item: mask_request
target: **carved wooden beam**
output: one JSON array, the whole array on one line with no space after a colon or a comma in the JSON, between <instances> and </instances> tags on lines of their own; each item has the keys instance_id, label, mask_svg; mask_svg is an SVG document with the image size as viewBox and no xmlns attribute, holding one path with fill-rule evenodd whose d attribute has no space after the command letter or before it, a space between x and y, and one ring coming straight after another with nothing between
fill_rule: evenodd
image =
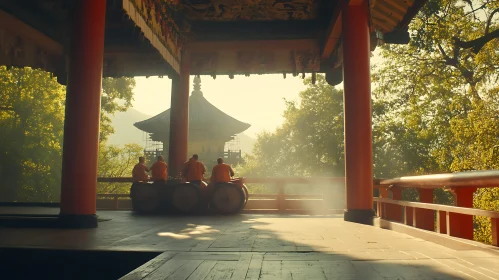
<instances>
[{"instance_id":1,"label":"carved wooden beam","mask_svg":"<svg viewBox=\"0 0 499 280\"><path fill-rule=\"evenodd\" d=\"M327 29L325 35L324 46L322 50L321 57L324 60L329 58L334 50L339 39L341 35L342 25L342 15L341 13L344 8L351 1L347 0L338 0L334 9L334 11Z\"/></svg>"},{"instance_id":2,"label":"carved wooden beam","mask_svg":"<svg viewBox=\"0 0 499 280\"><path fill-rule=\"evenodd\" d=\"M318 49L319 45L316 39L298 39L294 40L268 40L246 41L205 41L191 42L186 46L186 50L190 52L231 51L249 50L260 51L274 51L296 49Z\"/></svg>"}]
</instances>

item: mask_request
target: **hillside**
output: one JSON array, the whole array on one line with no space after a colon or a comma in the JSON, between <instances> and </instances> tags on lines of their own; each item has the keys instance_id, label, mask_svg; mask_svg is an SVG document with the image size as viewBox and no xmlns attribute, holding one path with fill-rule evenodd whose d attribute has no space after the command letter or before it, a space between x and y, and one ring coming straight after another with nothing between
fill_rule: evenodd
<instances>
[{"instance_id":1,"label":"hillside","mask_svg":"<svg viewBox=\"0 0 499 280\"><path fill-rule=\"evenodd\" d=\"M115 133L109 137L108 142L110 144L118 145L122 145L130 143L137 143L141 145L145 145L145 136L143 132L133 126L134 123L140 121L147 119L151 117L132 108L131 108L126 112L121 112L117 113L111 118Z\"/></svg>"}]
</instances>

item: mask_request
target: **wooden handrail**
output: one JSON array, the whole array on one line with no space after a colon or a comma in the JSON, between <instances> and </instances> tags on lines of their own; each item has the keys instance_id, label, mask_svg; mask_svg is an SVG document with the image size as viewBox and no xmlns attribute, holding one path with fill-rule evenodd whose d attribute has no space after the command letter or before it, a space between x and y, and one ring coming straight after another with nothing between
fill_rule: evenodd
<instances>
[{"instance_id":1,"label":"wooden handrail","mask_svg":"<svg viewBox=\"0 0 499 280\"><path fill-rule=\"evenodd\" d=\"M479 216L494 218L499 218L499 211L493 211L462 207L450 206L446 205L425 203L394 200L386 198L378 198L376 197L372 199L376 202L392 204L409 207L439 211L455 213L468 215Z\"/></svg>"},{"instance_id":2,"label":"wooden handrail","mask_svg":"<svg viewBox=\"0 0 499 280\"><path fill-rule=\"evenodd\" d=\"M414 176L408 176L389 179L378 179L375 183L379 185L394 185L402 187L407 187L428 188L432 189L441 188L460 188L473 187L482 188L499 187L499 170L489 170L485 171L474 171L451 173Z\"/></svg>"}]
</instances>

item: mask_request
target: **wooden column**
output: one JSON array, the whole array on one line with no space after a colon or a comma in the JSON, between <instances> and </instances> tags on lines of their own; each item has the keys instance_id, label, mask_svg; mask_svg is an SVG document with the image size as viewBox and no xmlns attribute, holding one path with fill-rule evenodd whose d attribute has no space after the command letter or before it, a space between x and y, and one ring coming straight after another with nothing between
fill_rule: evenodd
<instances>
[{"instance_id":1,"label":"wooden column","mask_svg":"<svg viewBox=\"0 0 499 280\"><path fill-rule=\"evenodd\" d=\"M433 231L435 230L435 222L434 211L427 209L416 209L416 227L422 229ZM433 189L418 189L419 197L419 202L426 203L433 203Z\"/></svg>"},{"instance_id":2,"label":"wooden column","mask_svg":"<svg viewBox=\"0 0 499 280\"><path fill-rule=\"evenodd\" d=\"M180 177L180 173L182 169L183 163L187 160L188 144L189 114L189 79L190 75L189 68L189 60L188 55L183 55L181 65L180 74L172 76L172 84L170 118L170 136L169 140L168 173L168 177Z\"/></svg>"},{"instance_id":3,"label":"wooden column","mask_svg":"<svg viewBox=\"0 0 499 280\"><path fill-rule=\"evenodd\" d=\"M96 206L97 169L100 119L100 108L104 43L104 37L106 6L106 1L96 0L76 0L71 2L71 8L69 18L71 22L68 72L64 134L60 219L61 225L69 227L97 227Z\"/></svg>"},{"instance_id":4,"label":"wooden column","mask_svg":"<svg viewBox=\"0 0 499 280\"><path fill-rule=\"evenodd\" d=\"M370 65L370 42L368 12L368 0L353 1L344 9L342 18L344 94L345 150L346 210L344 216L345 221L367 224L372 224L374 215L373 206L373 166L372 143L371 112Z\"/></svg>"},{"instance_id":5,"label":"wooden column","mask_svg":"<svg viewBox=\"0 0 499 280\"><path fill-rule=\"evenodd\" d=\"M449 230L448 234L455 237L463 238L472 240L474 231L473 216L455 213L449 213ZM455 206L473 208L473 195L477 188L469 187L471 188L459 188L451 189L451 191L454 195L455 201Z\"/></svg>"}]
</instances>

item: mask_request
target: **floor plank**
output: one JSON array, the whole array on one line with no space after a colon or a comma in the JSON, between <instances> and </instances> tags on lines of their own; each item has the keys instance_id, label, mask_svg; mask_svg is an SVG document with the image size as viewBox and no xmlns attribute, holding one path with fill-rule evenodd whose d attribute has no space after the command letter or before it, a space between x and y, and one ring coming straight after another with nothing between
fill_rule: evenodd
<instances>
[{"instance_id":1,"label":"floor plank","mask_svg":"<svg viewBox=\"0 0 499 280\"><path fill-rule=\"evenodd\" d=\"M174 280L184 280L188 278L199 266L203 261L204 260L189 260L185 263L178 269L172 274L165 279Z\"/></svg>"},{"instance_id":2,"label":"floor plank","mask_svg":"<svg viewBox=\"0 0 499 280\"><path fill-rule=\"evenodd\" d=\"M203 261L197 268L189 277L188 280L198 280L205 279L211 271L215 265L216 265L217 261L209 260L207 261Z\"/></svg>"},{"instance_id":3,"label":"floor plank","mask_svg":"<svg viewBox=\"0 0 499 280\"><path fill-rule=\"evenodd\" d=\"M235 269L237 262L233 261L217 261L217 262L213 268L210 272L204 279L217 280L231 279L231 277Z\"/></svg>"},{"instance_id":4,"label":"floor plank","mask_svg":"<svg viewBox=\"0 0 499 280\"><path fill-rule=\"evenodd\" d=\"M139 267L135 270L126 275L119 279L126 280L139 280L145 278L145 277L153 272L160 267L165 263L176 255L176 253L169 252L165 252L150 261Z\"/></svg>"}]
</instances>

